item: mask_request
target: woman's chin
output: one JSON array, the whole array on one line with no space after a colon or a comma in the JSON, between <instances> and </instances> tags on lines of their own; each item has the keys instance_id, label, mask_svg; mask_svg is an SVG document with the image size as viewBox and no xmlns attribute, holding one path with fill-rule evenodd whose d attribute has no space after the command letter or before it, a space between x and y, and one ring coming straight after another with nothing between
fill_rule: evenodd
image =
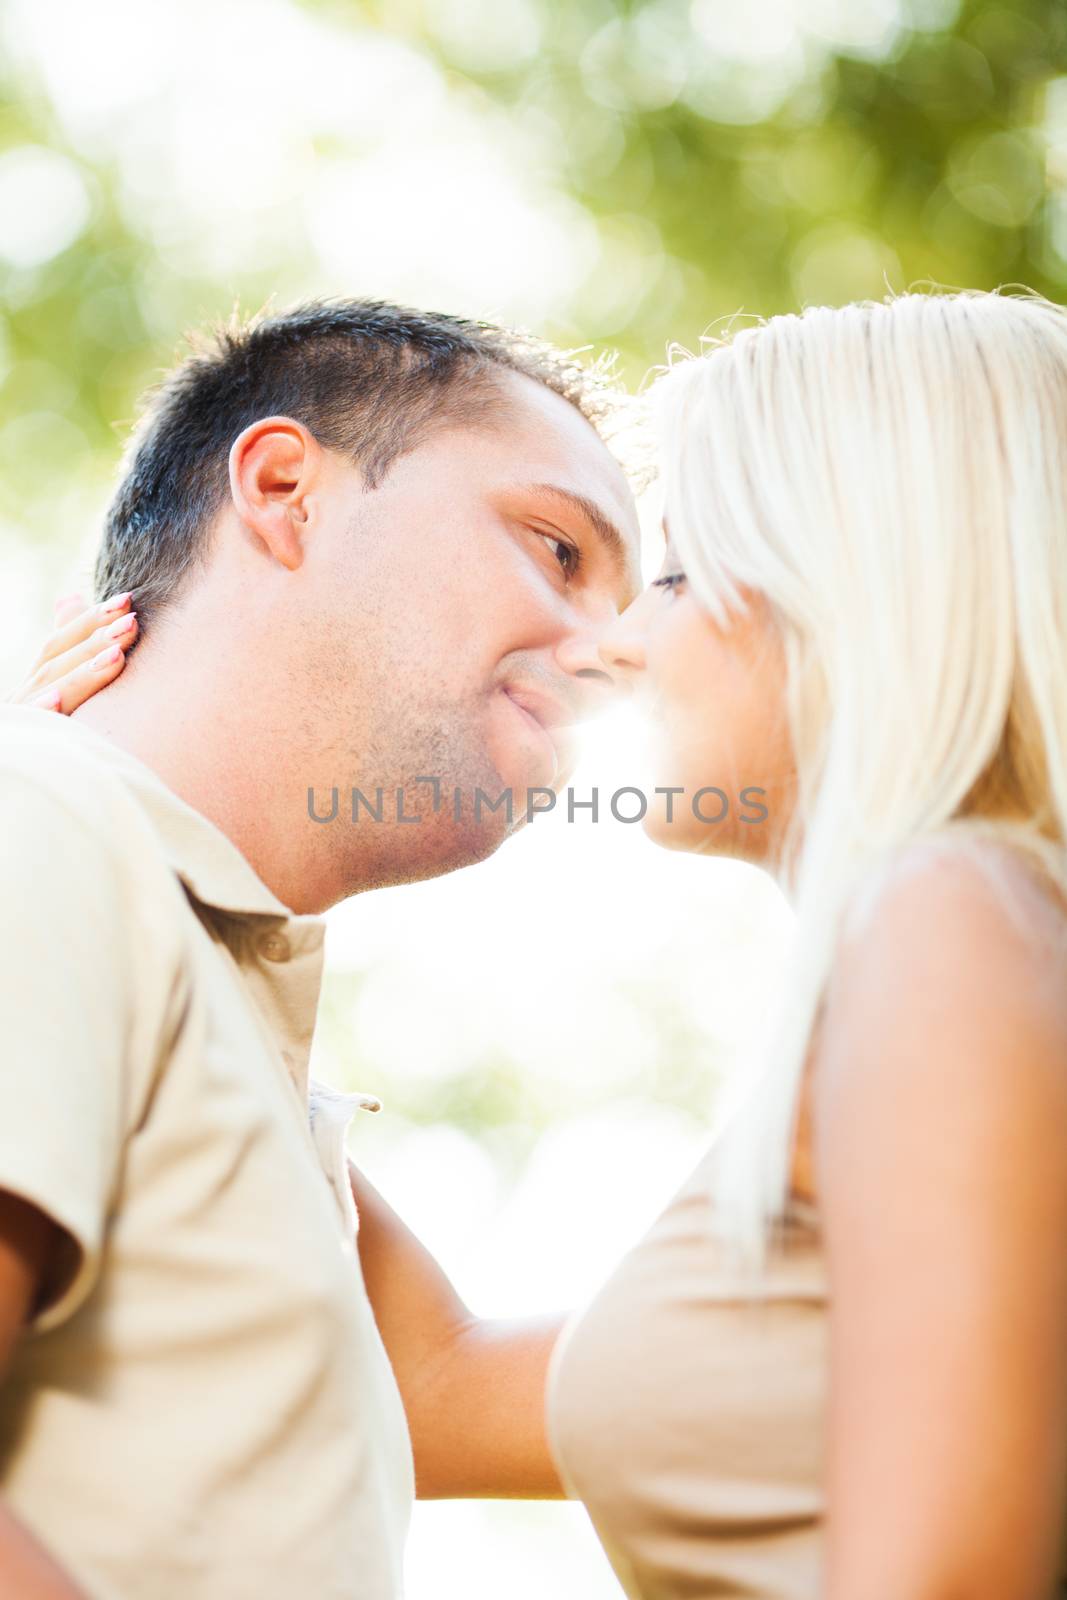
<instances>
[{"instance_id":1,"label":"woman's chin","mask_svg":"<svg viewBox=\"0 0 1067 1600\"><path fill-rule=\"evenodd\" d=\"M695 824L687 809L679 809L676 804L672 815L668 817L666 799L657 796L654 804L650 804L641 824L643 831L648 839L659 847L670 850L694 853L718 853L711 836L714 830Z\"/></svg>"}]
</instances>

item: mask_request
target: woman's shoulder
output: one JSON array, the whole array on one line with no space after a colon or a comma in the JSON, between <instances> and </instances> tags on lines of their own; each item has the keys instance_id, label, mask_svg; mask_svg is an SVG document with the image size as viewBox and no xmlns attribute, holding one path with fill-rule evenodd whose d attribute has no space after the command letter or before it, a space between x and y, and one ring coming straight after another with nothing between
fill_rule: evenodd
<instances>
[{"instance_id":1,"label":"woman's shoulder","mask_svg":"<svg viewBox=\"0 0 1067 1600\"><path fill-rule=\"evenodd\" d=\"M820 1017L813 1060L812 1114L820 1167L828 1174L846 1171L861 1185L883 1155L885 1171L907 1172L924 1138L954 1141L952 1128L962 1137L964 1120L1023 1116L1027 1104L1048 1104L1067 1090L1067 906L1053 876L1012 843L964 834L941 836L910 845L865 886L846 916Z\"/></svg>"},{"instance_id":2,"label":"woman's shoulder","mask_svg":"<svg viewBox=\"0 0 1067 1600\"><path fill-rule=\"evenodd\" d=\"M900 963L928 960L946 944L962 961L989 953L981 947L1018 945L1036 954L1067 954L1067 892L1049 866L1048 854L1006 835L960 827L910 841L869 872L852 896L842 921L837 967L880 953Z\"/></svg>"},{"instance_id":3,"label":"woman's shoulder","mask_svg":"<svg viewBox=\"0 0 1067 1600\"><path fill-rule=\"evenodd\" d=\"M993 1041L1012 1015L1043 1023L1062 1039L1067 1070L1067 899L1050 853L980 829L963 828L911 841L866 874L847 905L826 990L814 1026L801 1082L787 1200L788 1218L813 1229L819 1222L819 1188L815 1155L816 1123L842 1094L855 1093L855 1067L862 1063L867 1083L878 1093L879 1075L902 1080L904 1057L919 1065L921 1093L937 1093L938 1066L949 1050L967 1055L969 1046Z\"/></svg>"}]
</instances>

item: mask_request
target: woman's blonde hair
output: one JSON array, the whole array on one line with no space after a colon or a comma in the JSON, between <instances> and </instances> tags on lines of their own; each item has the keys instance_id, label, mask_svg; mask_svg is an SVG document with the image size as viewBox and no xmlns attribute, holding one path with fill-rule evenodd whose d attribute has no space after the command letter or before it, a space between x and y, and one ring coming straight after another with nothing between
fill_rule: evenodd
<instances>
[{"instance_id":1,"label":"woman's blonde hair","mask_svg":"<svg viewBox=\"0 0 1067 1600\"><path fill-rule=\"evenodd\" d=\"M755 1075L729 1103L720 1128L715 1197L720 1229L752 1260L762 1256L770 1225L784 1212L802 1073L847 905L901 847L919 838L999 836L1029 849L1059 885L1067 879L1067 312L1034 296L980 293L926 293L781 317L741 330L700 357L675 364L655 387L670 532L696 597L723 627L744 607L745 589L766 597L782 639L798 788L781 868L797 913L792 966Z\"/></svg>"}]
</instances>

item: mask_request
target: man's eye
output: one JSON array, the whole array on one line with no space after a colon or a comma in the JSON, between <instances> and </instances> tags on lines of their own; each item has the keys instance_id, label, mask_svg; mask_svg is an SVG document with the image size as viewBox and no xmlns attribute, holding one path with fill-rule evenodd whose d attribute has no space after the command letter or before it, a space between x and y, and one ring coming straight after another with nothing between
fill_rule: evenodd
<instances>
[{"instance_id":1,"label":"man's eye","mask_svg":"<svg viewBox=\"0 0 1067 1600\"><path fill-rule=\"evenodd\" d=\"M568 578L573 577L578 569L580 561L580 555L577 549L566 541L551 535L544 534L540 535L546 542L559 562L564 572Z\"/></svg>"}]
</instances>

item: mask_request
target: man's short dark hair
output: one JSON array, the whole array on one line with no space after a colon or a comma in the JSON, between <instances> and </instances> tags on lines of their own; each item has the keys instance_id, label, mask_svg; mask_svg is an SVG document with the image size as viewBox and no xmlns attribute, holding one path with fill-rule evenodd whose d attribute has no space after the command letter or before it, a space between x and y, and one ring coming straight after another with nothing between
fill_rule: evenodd
<instances>
[{"instance_id":1,"label":"man's short dark hair","mask_svg":"<svg viewBox=\"0 0 1067 1600\"><path fill-rule=\"evenodd\" d=\"M304 424L323 446L344 454L359 466L369 487L378 486L394 462L440 424L485 421L500 402L500 372L517 372L545 384L595 422L607 406L605 376L533 337L443 314L425 313L372 301L336 300L305 304L287 312L227 325L200 342L151 395L133 440L125 471L108 512L95 575L96 596L131 590L141 625L175 598L205 550L210 524L228 492L228 457L232 443L246 427L261 417L284 414Z\"/></svg>"}]
</instances>

